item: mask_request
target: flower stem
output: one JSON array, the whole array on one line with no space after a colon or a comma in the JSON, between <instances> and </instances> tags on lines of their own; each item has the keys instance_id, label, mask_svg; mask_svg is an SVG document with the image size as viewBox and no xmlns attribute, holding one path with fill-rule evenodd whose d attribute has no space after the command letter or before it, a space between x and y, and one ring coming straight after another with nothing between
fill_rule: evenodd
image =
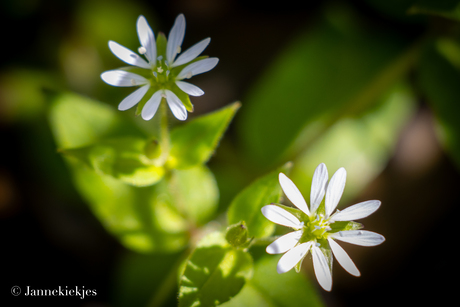
<instances>
[{"instance_id":1,"label":"flower stem","mask_svg":"<svg viewBox=\"0 0 460 307\"><path fill-rule=\"evenodd\" d=\"M167 105L166 101L162 101L159 106L160 110L160 133L159 138L160 136L160 142L162 150L162 154L161 158L166 162L166 159L169 157L170 145L169 129L168 124L168 114Z\"/></svg>"}]
</instances>

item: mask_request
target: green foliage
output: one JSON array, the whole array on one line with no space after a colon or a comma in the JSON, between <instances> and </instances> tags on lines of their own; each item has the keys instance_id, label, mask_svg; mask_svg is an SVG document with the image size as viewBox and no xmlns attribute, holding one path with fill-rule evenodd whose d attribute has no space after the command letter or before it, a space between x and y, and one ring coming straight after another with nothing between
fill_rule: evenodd
<instances>
[{"instance_id":1,"label":"green foliage","mask_svg":"<svg viewBox=\"0 0 460 307\"><path fill-rule=\"evenodd\" d=\"M237 294L251 276L253 271L253 262L252 258L248 253L232 248L226 241L222 233L216 232L208 235L199 242L196 248L187 260L183 273L180 279L179 302L179 307L196 306L217 306L227 301Z\"/></svg>"},{"instance_id":2,"label":"green foliage","mask_svg":"<svg viewBox=\"0 0 460 307\"><path fill-rule=\"evenodd\" d=\"M62 149L75 148L93 144L105 138L125 136L129 135L136 136L141 136L142 134L133 124L125 120L116 110L109 106L82 96L71 93L65 93L56 97L49 112L50 125L52 130L58 147Z\"/></svg>"},{"instance_id":3,"label":"green foliage","mask_svg":"<svg viewBox=\"0 0 460 307\"><path fill-rule=\"evenodd\" d=\"M407 43L395 33L381 29L372 29L350 11L341 7L337 8L333 7L326 11L324 20L295 39L277 58L246 97L244 110L241 114L239 125L239 135L243 142L245 152L253 164L264 168L294 155L299 151L298 144L304 149L306 141L303 137L306 128L309 128L309 138L315 138L339 118L349 115L354 115L371 105L407 72L414 57L410 56L404 61L397 61L393 66L393 62L405 49Z\"/></svg>"},{"instance_id":4,"label":"green foliage","mask_svg":"<svg viewBox=\"0 0 460 307\"><path fill-rule=\"evenodd\" d=\"M460 100L460 89L459 85L460 77L460 68L459 64L458 51L460 47L459 40L455 39L439 39L426 46L419 68L418 81L420 86L420 90L425 94L428 102L432 108L436 117L439 135L441 142L458 166L460 166L460 123L458 116L460 109L459 98Z\"/></svg>"},{"instance_id":5,"label":"green foliage","mask_svg":"<svg viewBox=\"0 0 460 307\"><path fill-rule=\"evenodd\" d=\"M318 164L324 162L328 166L329 179L339 167L344 167L347 171L347 184L339 207L344 205L366 187L368 183L380 173L391 156L397 144L398 136L404 127L405 123L410 119L414 111L414 94L406 84L397 84L384 93L374 107L356 117L340 119L317 140L299 154L294 162L295 166L291 173L291 178L308 201L313 173Z\"/></svg>"},{"instance_id":6,"label":"green foliage","mask_svg":"<svg viewBox=\"0 0 460 307\"><path fill-rule=\"evenodd\" d=\"M98 173L111 176L131 185L143 187L157 183L164 176L165 170L161 165L156 165L155 160L150 159L145 155L146 139L138 138L126 137L121 138L105 140L96 144L84 147L74 149L62 150L64 154L84 161Z\"/></svg>"},{"instance_id":7,"label":"green foliage","mask_svg":"<svg viewBox=\"0 0 460 307\"><path fill-rule=\"evenodd\" d=\"M228 224L231 225L244 221L248 228L249 237L261 238L266 237L272 234L275 228L275 225L264 217L261 212L261 208L267 204L279 202L282 193L278 178L280 172L288 173L291 167L291 163L286 163L284 166L256 180L237 195L231 203L227 213Z\"/></svg>"},{"instance_id":8,"label":"green foliage","mask_svg":"<svg viewBox=\"0 0 460 307\"><path fill-rule=\"evenodd\" d=\"M183 249L188 243L190 229L210 221L217 208L219 194L214 175L203 164L209 157L199 163L188 164L188 168L180 170L166 168L156 157L156 147L152 149L152 143L130 122L124 119L120 113L98 102L73 94L66 94L56 97L50 111L50 121L55 138L71 169L76 188L88 203L103 225L127 247L140 252L164 251L171 252ZM210 130L208 126L215 127L218 120L220 130L204 140L208 141L202 148L207 154L211 155L235 111L233 106L186 124L178 129L189 135L198 131L197 125L201 127L200 134ZM184 141L173 139L172 143L185 149Z\"/></svg>"},{"instance_id":9,"label":"green foliage","mask_svg":"<svg viewBox=\"0 0 460 307\"><path fill-rule=\"evenodd\" d=\"M317 307L324 306L319 295L316 291L314 286L310 282L303 274L298 274L292 271L282 274L276 273L276 266L280 256L265 255L256 262L254 268L254 276L244 287L238 295L228 302L222 305L222 307L249 307L258 306L281 307L301 307L308 306Z\"/></svg>"},{"instance_id":10,"label":"green foliage","mask_svg":"<svg viewBox=\"0 0 460 307\"><path fill-rule=\"evenodd\" d=\"M171 150L168 163L174 168L181 169L188 168L200 164L206 163L214 152L223 134L226 130L231 120L240 106L240 103L236 102L215 112L196 118L179 127L175 128L171 133Z\"/></svg>"},{"instance_id":11,"label":"green foliage","mask_svg":"<svg viewBox=\"0 0 460 307\"><path fill-rule=\"evenodd\" d=\"M181 211L188 221L196 226L200 226L210 221L216 211L219 198L219 191L213 174L206 166L198 165L191 168L183 170L173 170L170 178L168 178L168 192L172 200L172 204Z\"/></svg>"},{"instance_id":12,"label":"green foliage","mask_svg":"<svg viewBox=\"0 0 460 307\"><path fill-rule=\"evenodd\" d=\"M127 252L121 256L115 265L114 273L111 283L113 286L113 294L111 306L118 307L147 306L159 306L162 304L154 305L158 302L163 303L163 306L177 306L177 300L175 292L177 290L177 280L175 270L180 260L183 260L181 254L142 254L131 252Z\"/></svg>"}]
</instances>

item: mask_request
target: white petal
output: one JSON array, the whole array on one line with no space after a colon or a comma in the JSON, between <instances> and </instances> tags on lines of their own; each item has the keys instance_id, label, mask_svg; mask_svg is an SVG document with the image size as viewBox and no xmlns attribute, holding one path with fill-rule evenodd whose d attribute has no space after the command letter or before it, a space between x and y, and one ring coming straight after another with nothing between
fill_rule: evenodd
<instances>
[{"instance_id":1,"label":"white petal","mask_svg":"<svg viewBox=\"0 0 460 307\"><path fill-rule=\"evenodd\" d=\"M138 55L132 51L125 47L113 41L109 41L109 47L110 49L114 54L116 56L123 61L128 64L143 68L145 68L149 69L150 65L143 59Z\"/></svg>"},{"instance_id":2,"label":"white petal","mask_svg":"<svg viewBox=\"0 0 460 307\"><path fill-rule=\"evenodd\" d=\"M301 228L302 226L301 222L294 215L287 211L275 205L267 205L261 208L261 210L263 215L269 220L277 224L289 227L296 228Z\"/></svg>"},{"instance_id":3,"label":"white petal","mask_svg":"<svg viewBox=\"0 0 460 307\"><path fill-rule=\"evenodd\" d=\"M169 90L165 90L166 98L168 104L173 114L178 120L182 120L183 121L187 119L187 111L181 100L178 98L176 94Z\"/></svg>"},{"instance_id":4,"label":"white petal","mask_svg":"<svg viewBox=\"0 0 460 307\"><path fill-rule=\"evenodd\" d=\"M332 287L332 275L325 256L317 246L313 245L312 248L313 264L316 277L319 283L324 290L330 291Z\"/></svg>"},{"instance_id":5,"label":"white petal","mask_svg":"<svg viewBox=\"0 0 460 307\"><path fill-rule=\"evenodd\" d=\"M328 241L332 251L338 262L344 269L352 275L356 276L360 276L360 273L356 266L349 256L341 246L332 239L328 237Z\"/></svg>"},{"instance_id":6,"label":"white petal","mask_svg":"<svg viewBox=\"0 0 460 307\"><path fill-rule=\"evenodd\" d=\"M204 94L204 91L202 90L198 87L190 83L182 81L176 81L176 85L183 91L189 95L194 96L200 96Z\"/></svg>"},{"instance_id":7,"label":"white petal","mask_svg":"<svg viewBox=\"0 0 460 307\"><path fill-rule=\"evenodd\" d=\"M296 186L285 174L281 173L279 175L279 181L282 188L285 194L292 203L306 214L309 216L310 212L306 203L302 195Z\"/></svg>"},{"instance_id":8,"label":"white petal","mask_svg":"<svg viewBox=\"0 0 460 307\"><path fill-rule=\"evenodd\" d=\"M325 205L326 211L326 216L328 217L334 211L337 206L338 202L339 202L344 190L346 179L346 171L343 167L336 171L336 172L332 177L328 185L326 193Z\"/></svg>"},{"instance_id":9,"label":"white petal","mask_svg":"<svg viewBox=\"0 0 460 307\"><path fill-rule=\"evenodd\" d=\"M207 38L203 40L194 45L181 54L174 62L171 67L174 67L185 64L193 60L203 52L204 50L208 45L210 41L210 38Z\"/></svg>"},{"instance_id":10,"label":"white petal","mask_svg":"<svg viewBox=\"0 0 460 307\"><path fill-rule=\"evenodd\" d=\"M219 60L220 59L213 57L215 58L207 58L193 63L185 67L179 74L176 78L177 80L181 80L187 78L191 78L192 76L200 74L208 71L214 68L217 64Z\"/></svg>"},{"instance_id":11,"label":"white petal","mask_svg":"<svg viewBox=\"0 0 460 307\"><path fill-rule=\"evenodd\" d=\"M184 36L185 32L185 18L183 14L180 14L176 19L174 24L170 32L168 37L167 48L167 59L170 64L174 63L175 56L176 56L183 41Z\"/></svg>"},{"instance_id":12,"label":"white petal","mask_svg":"<svg viewBox=\"0 0 460 307\"><path fill-rule=\"evenodd\" d=\"M267 253L272 254L277 254L284 253L289 250L293 248L298 242L300 239L302 235L303 230L300 230L292 232L282 236L267 246L266 251Z\"/></svg>"},{"instance_id":13,"label":"white petal","mask_svg":"<svg viewBox=\"0 0 460 307\"><path fill-rule=\"evenodd\" d=\"M330 221L350 221L364 218L375 212L380 206L381 202L377 200L371 200L356 204L336 213L330 217Z\"/></svg>"},{"instance_id":14,"label":"white petal","mask_svg":"<svg viewBox=\"0 0 460 307\"><path fill-rule=\"evenodd\" d=\"M150 87L150 85L144 85L129 95L124 99L122 101L118 106L118 110L123 111L130 109L132 107L138 103L144 96Z\"/></svg>"},{"instance_id":15,"label":"white petal","mask_svg":"<svg viewBox=\"0 0 460 307\"><path fill-rule=\"evenodd\" d=\"M148 60L154 64L156 63L156 56L157 52L156 47L156 42L154 34L151 28L145 18L141 14L137 21L137 29L139 40L141 44L146 50L146 56Z\"/></svg>"},{"instance_id":16,"label":"white petal","mask_svg":"<svg viewBox=\"0 0 460 307\"><path fill-rule=\"evenodd\" d=\"M292 269L295 265L305 257L309 250L311 245L312 245L312 242L308 242L299 245L290 250L285 254L281 257L277 265L277 271L279 274L287 272Z\"/></svg>"},{"instance_id":17,"label":"white petal","mask_svg":"<svg viewBox=\"0 0 460 307\"><path fill-rule=\"evenodd\" d=\"M321 163L316 169L313 176L312 183L310 198L310 207L312 212L315 212L319 206L323 198L325 193L328 180L328 174L326 166L324 163Z\"/></svg>"},{"instance_id":18,"label":"white petal","mask_svg":"<svg viewBox=\"0 0 460 307\"><path fill-rule=\"evenodd\" d=\"M151 98L147 101L142 110L141 115L144 120L150 120L155 114L159 106L162 99L162 91L160 90L153 94Z\"/></svg>"},{"instance_id":19,"label":"white petal","mask_svg":"<svg viewBox=\"0 0 460 307\"><path fill-rule=\"evenodd\" d=\"M148 84L149 82L147 79L139 75L129 72L121 70L110 70L112 71L107 71L101 74L102 80L108 84L114 86L124 87L128 87Z\"/></svg>"},{"instance_id":20,"label":"white petal","mask_svg":"<svg viewBox=\"0 0 460 307\"><path fill-rule=\"evenodd\" d=\"M381 235L370 231L360 230L351 230L349 231L341 231L337 233L334 233L330 235L334 239L353 244L363 246L375 246L380 244L384 242L385 238Z\"/></svg>"}]
</instances>

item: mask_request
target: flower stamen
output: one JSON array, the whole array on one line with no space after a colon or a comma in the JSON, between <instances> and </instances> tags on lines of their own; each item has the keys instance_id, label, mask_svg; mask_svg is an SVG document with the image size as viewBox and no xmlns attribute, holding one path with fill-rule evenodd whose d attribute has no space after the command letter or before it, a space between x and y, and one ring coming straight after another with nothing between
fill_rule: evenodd
<instances>
[{"instance_id":1,"label":"flower stamen","mask_svg":"<svg viewBox=\"0 0 460 307\"><path fill-rule=\"evenodd\" d=\"M147 51L145 47L142 46L138 48L138 52L143 55L146 54Z\"/></svg>"}]
</instances>

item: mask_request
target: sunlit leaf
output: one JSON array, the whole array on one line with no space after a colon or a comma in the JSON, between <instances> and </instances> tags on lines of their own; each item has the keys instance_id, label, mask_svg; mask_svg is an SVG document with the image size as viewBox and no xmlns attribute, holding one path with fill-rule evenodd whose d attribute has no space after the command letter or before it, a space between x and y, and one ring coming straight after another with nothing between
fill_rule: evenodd
<instances>
[{"instance_id":1,"label":"sunlit leaf","mask_svg":"<svg viewBox=\"0 0 460 307\"><path fill-rule=\"evenodd\" d=\"M154 184L163 178L165 171L161 165L157 165L154 160L149 159L145 154L146 140L141 138L123 137L125 138L108 139L93 145L74 149L65 149L61 150L65 155L77 158L81 161L86 163L98 173L111 176L134 186L146 186Z\"/></svg>"},{"instance_id":2,"label":"sunlit leaf","mask_svg":"<svg viewBox=\"0 0 460 307\"><path fill-rule=\"evenodd\" d=\"M192 221L198 225L201 225L209 221L213 216L217 208L219 197L219 191L213 173L205 166L200 165L184 170L173 170L170 178L168 178L168 188L172 197L174 206L180 210L189 221Z\"/></svg>"},{"instance_id":3,"label":"sunlit leaf","mask_svg":"<svg viewBox=\"0 0 460 307\"><path fill-rule=\"evenodd\" d=\"M110 106L83 96L71 93L57 95L51 107L49 116L51 128L59 148L75 148L93 144L105 138L116 136L124 136L128 135L137 136L141 135L138 129L121 117L119 112Z\"/></svg>"},{"instance_id":4,"label":"sunlit leaf","mask_svg":"<svg viewBox=\"0 0 460 307\"><path fill-rule=\"evenodd\" d=\"M139 252L152 252L156 251L173 252L181 249L188 243L187 223L174 206L171 196L167 189L167 184L164 180L154 186L141 188L134 187L112 177L98 174L88 167L84 167L78 162L71 162L74 181L77 189L90 206L96 216L107 230L115 236L127 247Z\"/></svg>"},{"instance_id":5,"label":"sunlit leaf","mask_svg":"<svg viewBox=\"0 0 460 307\"><path fill-rule=\"evenodd\" d=\"M222 307L249 307L258 306L281 307L303 307L308 306L317 307L324 306L316 289L302 273L297 273L293 270L283 274L278 274L276 270L277 263L280 257L278 256L266 255L257 261L254 268L254 276L244 287L238 295L228 302L222 305Z\"/></svg>"},{"instance_id":6,"label":"sunlit leaf","mask_svg":"<svg viewBox=\"0 0 460 307\"><path fill-rule=\"evenodd\" d=\"M288 163L282 167L258 179L238 194L231 203L227 214L228 224L230 225L235 224L241 221L245 222L248 228L249 233L249 237L265 237L271 235L275 228L275 224L265 218L261 212L261 208L266 205L279 202L282 192L278 178L280 172L288 173L292 165Z\"/></svg>"},{"instance_id":7,"label":"sunlit leaf","mask_svg":"<svg viewBox=\"0 0 460 307\"><path fill-rule=\"evenodd\" d=\"M183 273L180 279L179 302L179 307L198 306L206 307L209 306L217 306L227 301L237 294L252 275L253 269L253 261L251 256L247 253L240 250L233 249L226 241L223 234L217 232L210 234L202 239L188 259Z\"/></svg>"},{"instance_id":8,"label":"sunlit leaf","mask_svg":"<svg viewBox=\"0 0 460 307\"><path fill-rule=\"evenodd\" d=\"M171 146L170 157L168 163L173 168L179 169L191 167L200 164L206 163L214 152L223 134L226 130L231 120L241 105L237 102L214 112L194 119L171 131Z\"/></svg>"}]
</instances>

